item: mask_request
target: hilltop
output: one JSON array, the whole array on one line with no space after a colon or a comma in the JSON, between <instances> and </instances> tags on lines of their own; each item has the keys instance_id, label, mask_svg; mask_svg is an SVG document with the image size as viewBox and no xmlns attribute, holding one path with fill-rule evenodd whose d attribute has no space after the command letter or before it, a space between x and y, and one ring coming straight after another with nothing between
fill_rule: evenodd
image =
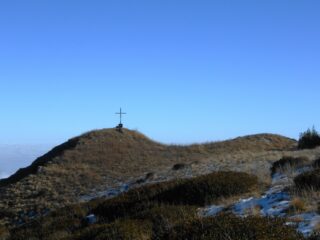
<instances>
[{"instance_id":1,"label":"hilltop","mask_svg":"<svg viewBox=\"0 0 320 240\"><path fill-rule=\"evenodd\" d=\"M230 170L247 172L259 175L261 181L266 181L270 175L268 170L273 162L280 159L283 155L294 154L293 150L297 144L295 140L272 134L260 134L241 137L225 141L185 146L161 144L150 139L139 132L126 129L121 134L114 129L105 129L89 132L74 138L56 147L46 154L34 161L29 167L21 169L9 178L0 180L0 217L2 222L19 221L24 218L47 212L60 207L77 202L83 197L125 183L133 182L138 184L142 184L149 181L161 181L181 177L187 177L200 175L220 170Z\"/></svg>"}]
</instances>

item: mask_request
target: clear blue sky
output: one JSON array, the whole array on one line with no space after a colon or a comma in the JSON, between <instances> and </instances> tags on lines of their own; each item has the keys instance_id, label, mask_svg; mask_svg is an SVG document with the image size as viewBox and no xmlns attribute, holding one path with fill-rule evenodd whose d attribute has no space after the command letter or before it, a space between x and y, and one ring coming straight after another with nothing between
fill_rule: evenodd
<instances>
[{"instance_id":1,"label":"clear blue sky","mask_svg":"<svg viewBox=\"0 0 320 240\"><path fill-rule=\"evenodd\" d=\"M265 132L277 133L296 138L300 132L313 125L320 127L319 95L320 85L320 1L316 0L232 0L192 0L144 0L89 0L50 0L5 0L0 2L0 143L59 143L71 137L93 129L114 127L119 120L114 114L121 106L128 113L124 119L125 126L142 132L156 140L169 143L184 143L226 139L242 135Z\"/></svg>"}]
</instances>

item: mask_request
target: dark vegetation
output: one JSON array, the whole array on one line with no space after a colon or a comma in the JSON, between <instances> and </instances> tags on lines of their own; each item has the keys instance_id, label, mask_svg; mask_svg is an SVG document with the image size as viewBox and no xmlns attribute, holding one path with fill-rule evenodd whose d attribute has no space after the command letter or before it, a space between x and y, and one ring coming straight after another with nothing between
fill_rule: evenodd
<instances>
[{"instance_id":1,"label":"dark vegetation","mask_svg":"<svg viewBox=\"0 0 320 240\"><path fill-rule=\"evenodd\" d=\"M297 157L285 156L278 161L274 162L271 168L272 175L273 174L277 172L283 172L287 170L297 170L297 169L308 165L309 163L310 165L310 160L306 157Z\"/></svg>"},{"instance_id":2,"label":"dark vegetation","mask_svg":"<svg viewBox=\"0 0 320 240\"><path fill-rule=\"evenodd\" d=\"M320 190L320 170L319 168L308 172L303 173L294 178L294 181L295 185L298 189L313 190Z\"/></svg>"},{"instance_id":3,"label":"dark vegetation","mask_svg":"<svg viewBox=\"0 0 320 240\"><path fill-rule=\"evenodd\" d=\"M204 206L205 204L209 204L223 197L226 198L231 196L238 195L251 191L257 184L257 177L246 173L234 172L218 172L190 179L180 179L173 181L158 183L145 187L131 190L128 192L110 200L106 201L93 210L93 212L108 221L114 220L119 218L133 215L140 211L151 208L156 204L160 203L172 205L187 205Z\"/></svg>"},{"instance_id":4,"label":"dark vegetation","mask_svg":"<svg viewBox=\"0 0 320 240\"><path fill-rule=\"evenodd\" d=\"M298 148L301 149L310 149L314 148L318 146L320 146L320 136L319 134L314 127L312 129L308 129L308 130L300 134L300 137L298 143Z\"/></svg>"},{"instance_id":5,"label":"dark vegetation","mask_svg":"<svg viewBox=\"0 0 320 240\"><path fill-rule=\"evenodd\" d=\"M50 240L59 239L152 239L167 239L167 234L171 231L174 226L189 222L199 218L197 214L197 207L207 203L211 203L223 197L225 198L254 190L257 184L257 177L248 174L237 172L218 172L194 178L159 183L131 190L117 197L107 200L99 199L86 203L69 206L51 213L47 216L12 230L10 240L39 239L46 239ZM93 212L97 218L97 224L90 225L84 221L85 217Z\"/></svg>"},{"instance_id":6,"label":"dark vegetation","mask_svg":"<svg viewBox=\"0 0 320 240\"><path fill-rule=\"evenodd\" d=\"M188 168L190 166L187 164L182 163L179 163L175 164L172 168L172 170L176 171L179 170Z\"/></svg>"},{"instance_id":7,"label":"dark vegetation","mask_svg":"<svg viewBox=\"0 0 320 240\"><path fill-rule=\"evenodd\" d=\"M284 220L277 218L266 218L250 216L245 218L241 218L231 215L220 215L213 218L206 218L200 219L200 218L190 222L181 224L174 227L168 233L165 239L172 240L183 240L187 239L194 240L209 240L213 239L230 240L280 240L292 240L303 239L303 237L297 233L294 229L284 225Z\"/></svg>"}]
</instances>

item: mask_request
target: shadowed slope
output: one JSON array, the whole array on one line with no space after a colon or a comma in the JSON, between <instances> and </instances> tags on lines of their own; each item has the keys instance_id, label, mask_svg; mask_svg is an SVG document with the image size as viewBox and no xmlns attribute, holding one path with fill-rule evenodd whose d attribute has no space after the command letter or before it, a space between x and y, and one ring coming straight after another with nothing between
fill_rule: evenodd
<instances>
[{"instance_id":1,"label":"shadowed slope","mask_svg":"<svg viewBox=\"0 0 320 240\"><path fill-rule=\"evenodd\" d=\"M54 148L46 154L36 159L30 166L23 168L20 169L15 173L11 176L5 179L0 180L0 187L10 184L15 183L31 174L36 174L40 166L45 166L47 162L60 155L65 151L73 148L77 145L78 141L78 138L74 138Z\"/></svg>"}]
</instances>

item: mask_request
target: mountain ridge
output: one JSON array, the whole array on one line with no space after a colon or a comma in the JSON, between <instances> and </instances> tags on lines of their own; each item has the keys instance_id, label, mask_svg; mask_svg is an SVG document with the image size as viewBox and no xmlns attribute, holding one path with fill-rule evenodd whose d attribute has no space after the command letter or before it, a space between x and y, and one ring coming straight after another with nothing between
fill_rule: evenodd
<instances>
[{"instance_id":1,"label":"mountain ridge","mask_svg":"<svg viewBox=\"0 0 320 240\"><path fill-rule=\"evenodd\" d=\"M168 145L156 142L136 131L125 129L120 133L114 129L103 129L88 132L72 139L54 148L46 154L38 158L29 166L19 170L8 178L0 180L0 212L6 212L0 220L7 221L18 214L18 218L31 212L43 213L69 204L78 202L81 196L111 188L120 184L139 180L153 174L159 176L158 180L197 175L222 169L242 170L252 173L258 164L267 164L271 161L277 160L283 151L290 151L296 147L296 141L279 135L271 134L259 134L246 136L224 141L201 144L183 145ZM177 164L188 166L183 170L179 171L173 170L173 166ZM264 156L273 154L267 162ZM246 168L249 164L252 168Z\"/></svg>"},{"instance_id":2,"label":"mountain ridge","mask_svg":"<svg viewBox=\"0 0 320 240\"><path fill-rule=\"evenodd\" d=\"M100 132L112 131L115 129L104 129L100 130L96 130L88 132L76 137L72 138L61 144L55 147L47 153L39 157L28 166L27 167L18 169L14 174L5 179L0 179L0 187L17 182L30 174L36 174L39 167L43 167L52 159L61 155L64 151L71 150L76 147L82 138L90 138L92 134ZM148 141L153 144L160 146L172 147L177 146L181 147L186 148L194 146L202 146L210 148L210 145L217 144L222 144L230 142L237 141L247 140L252 141L256 140L265 141L265 143L270 143L283 141L285 139L289 141L295 142L296 140L279 135L266 133L247 135L227 140L221 141L189 144L183 145L169 144L165 144L157 142L136 131L131 131L133 133L140 135L141 139ZM131 130L126 129L125 132L127 135ZM279 150L277 149L268 149L271 150ZM283 147L283 145L280 146Z\"/></svg>"}]
</instances>

